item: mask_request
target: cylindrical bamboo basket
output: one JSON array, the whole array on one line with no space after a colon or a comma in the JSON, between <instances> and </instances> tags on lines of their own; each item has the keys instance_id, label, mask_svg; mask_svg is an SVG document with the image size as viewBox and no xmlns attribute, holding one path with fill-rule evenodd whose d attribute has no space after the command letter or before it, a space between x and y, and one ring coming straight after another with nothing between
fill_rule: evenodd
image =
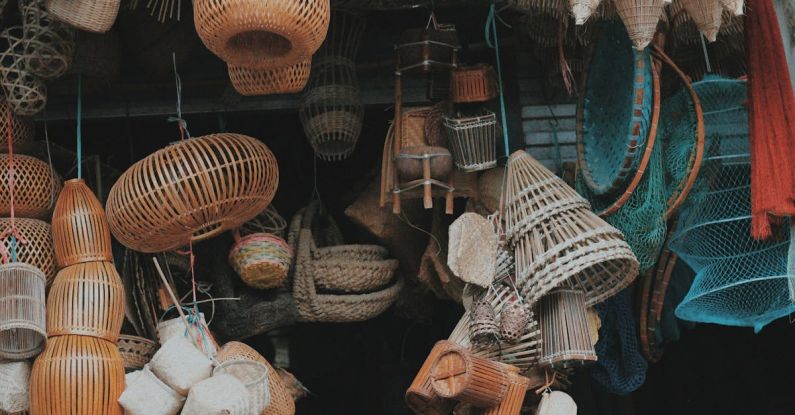
<instances>
[{"instance_id":1,"label":"cylindrical bamboo basket","mask_svg":"<svg viewBox=\"0 0 795 415\"><path fill-rule=\"evenodd\" d=\"M22 26L12 26L5 29L0 35L7 45L6 49L0 52L0 82L6 99L16 115L25 116L34 116L46 106L47 98L47 89L45 83L30 72L25 65L25 56L27 48L27 42L24 37Z\"/></svg>"},{"instance_id":2,"label":"cylindrical bamboo basket","mask_svg":"<svg viewBox=\"0 0 795 415\"><path fill-rule=\"evenodd\" d=\"M436 343L429 353L426 359L405 394L405 399L407 404L416 414L445 415L449 414L455 402L437 395L432 385L431 371L435 362L443 352L457 348L457 345L449 341L444 340Z\"/></svg>"},{"instance_id":3,"label":"cylindrical bamboo basket","mask_svg":"<svg viewBox=\"0 0 795 415\"><path fill-rule=\"evenodd\" d=\"M239 226L257 215L269 205L277 189L279 178L276 157L265 144L254 138L240 134L222 133L193 138L177 142L154 153L130 167L112 187L106 205L110 228L117 240L131 249L148 253L170 250L207 239Z\"/></svg>"},{"instance_id":4,"label":"cylindrical bamboo basket","mask_svg":"<svg viewBox=\"0 0 795 415\"><path fill-rule=\"evenodd\" d=\"M113 262L110 232L104 209L95 195L88 187L83 179L71 179L66 181L53 211L52 222L53 239L55 246L55 254L59 267L66 267L74 264L97 261Z\"/></svg>"},{"instance_id":5,"label":"cylindrical bamboo basket","mask_svg":"<svg viewBox=\"0 0 795 415\"><path fill-rule=\"evenodd\" d=\"M46 338L45 309L45 295L46 279L44 274L38 269L31 265L23 263L8 263L0 266L0 359L9 359L16 360L29 358L39 353L44 345Z\"/></svg>"},{"instance_id":6,"label":"cylindrical bamboo basket","mask_svg":"<svg viewBox=\"0 0 795 415\"><path fill-rule=\"evenodd\" d=\"M124 389L124 370L123 361L115 344L98 338L87 336L66 335L49 339L47 346L44 351L35 361L31 375L31 414L85 414L122 415L122 410L117 401Z\"/></svg>"},{"instance_id":7,"label":"cylindrical bamboo basket","mask_svg":"<svg viewBox=\"0 0 795 415\"><path fill-rule=\"evenodd\" d=\"M105 33L111 28L116 19L119 9L121 0L46 0L46 6L49 13L56 19L82 30L97 33Z\"/></svg>"},{"instance_id":8,"label":"cylindrical bamboo basket","mask_svg":"<svg viewBox=\"0 0 795 415\"><path fill-rule=\"evenodd\" d=\"M29 398L31 364L27 361L23 360L21 361L0 361L0 394L0 414L5 415L23 415L28 413L30 397Z\"/></svg>"},{"instance_id":9,"label":"cylindrical bamboo basket","mask_svg":"<svg viewBox=\"0 0 795 415\"><path fill-rule=\"evenodd\" d=\"M34 157L18 154L14 154L14 209L16 217L43 219L47 218L61 189L61 179L47 163ZM6 154L0 154L0 216L9 217L11 212L10 175L10 157Z\"/></svg>"},{"instance_id":10,"label":"cylindrical bamboo basket","mask_svg":"<svg viewBox=\"0 0 795 415\"><path fill-rule=\"evenodd\" d=\"M588 323L584 292L568 289L559 289L551 292L539 300L538 306L539 322L541 326L542 340L542 355L539 360L541 366L558 367L587 362L596 361L597 357L595 353Z\"/></svg>"},{"instance_id":11,"label":"cylindrical bamboo basket","mask_svg":"<svg viewBox=\"0 0 795 415\"><path fill-rule=\"evenodd\" d=\"M242 95L251 96L278 94L289 94L301 92L305 87L309 79L311 70L311 57L295 64L271 69L253 69L236 65L228 64L228 74L232 85L236 91Z\"/></svg>"},{"instance_id":12,"label":"cylindrical bamboo basket","mask_svg":"<svg viewBox=\"0 0 795 415\"><path fill-rule=\"evenodd\" d=\"M42 220L35 219L16 218L15 225L20 234L28 243L23 244L17 241L14 248L16 255L16 262L25 263L32 265L43 272L49 285L56 273L56 265L50 225ZM3 247L11 258L12 250L11 238L4 238L2 242ZM11 218L0 218L0 229L7 229L11 223Z\"/></svg>"},{"instance_id":13,"label":"cylindrical bamboo basket","mask_svg":"<svg viewBox=\"0 0 795 415\"><path fill-rule=\"evenodd\" d=\"M625 26L634 46L638 50L643 50L652 40L657 28L657 25L662 17L666 0L614 0L615 7L618 14Z\"/></svg>"},{"instance_id":14,"label":"cylindrical bamboo basket","mask_svg":"<svg viewBox=\"0 0 795 415\"><path fill-rule=\"evenodd\" d=\"M193 3L194 7L194 20L197 33L209 50L229 64L255 69L271 69L296 64L310 57L321 45L326 35L330 18L330 0L267 0L263 1L251 0L230 0L222 3L210 0L198 0Z\"/></svg>"},{"instance_id":15,"label":"cylindrical bamboo basket","mask_svg":"<svg viewBox=\"0 0 795 415\"><path fill-rule=\"evenodd\" d=\"M25 38L28 43L24 59L26 68L35 75L43 79L56 79L65 73L71 63L75 47L74 30L63 22L53 20L45 8L45 0L23 0L18 3L23 19L23 30Z\"/></svg>"},{"instance_id":16,"label":"cylindrical bamboo basket","mask_svg":"<svg viewBox=\"0 0 795 415\"><path fill-rule=\"evenodd\" d=\"M116 343L118 339L124 317L125 300L123 283L113 264L109 262L98 261L72 265L60 270L50 288L47 304L47 334L52 337L70 334L92 336Z\"/></svg>"},{"instance_id":17,"label":"cylindrical bamboo basket","mask_svg":"<svg viewBox=\"0 0 795 415\"><path fill-rule=\"evenodd\" d=\"M481 115L473 116L443 116L443 123L452 155L458 169L467 172L486 170L495 167L497 163L496 148L496 143L499 132L495 113L485 109Z\"/></svg>"},{"instance_id":18,"label":"cylindrical bamboo basket","mask_svg":"<svg viewBox=\"0 0 795 415\"><path fill-rule=\"evenodd\" d=\"M0 142L0 151L4 152L8 151L8 142L9 129L12 139L12 143L15 147L21 143L27 143L33 141L35 137L35 125L31 118L24 117L15 115L11 107L4 97L0 99L0 137L6 138Z\"/></svg>"},{"instance_id":19,"label":"cylindrical bamboo basket","mask_svg":"<svg viewBox=\"0 0 795 415\"><path fill-rule=\"evenodd\" d=\"M431 371L432 387L439 396L464 402L483 408L489 408L499 404L507 392L509 384L508 379L508 370L505 365L474 355L470 352L462 349L455 349L442 352L433 365Z\"/></svg>"},{"instance_id":20,"label":"cylindrical bamboo basket","mask_svg":"<svg viewBox=\"0 0 795 415\"><path fill-rule=\"evenodd\" d=\"M129 372L142 369L151 359L158 347L158 343L152 340L142 337L123 334L119 336L118 343L119 351L124 361L125 371Z\"/></svg>"},{"instance_id":21,"label":"cylindrical bamboo basket","mask_svg":"<svg viewBox=\"0 0 795 415\"><path fill-rule=\"evenodd\" d=\"M482 102L490 100L496 97L498 93L497 78L493 66L486 64L480 64L475 66L465 67L460 67L452 72L452 79L451 100L455 103L465 103Z\"/></svg>"}]
</instances>

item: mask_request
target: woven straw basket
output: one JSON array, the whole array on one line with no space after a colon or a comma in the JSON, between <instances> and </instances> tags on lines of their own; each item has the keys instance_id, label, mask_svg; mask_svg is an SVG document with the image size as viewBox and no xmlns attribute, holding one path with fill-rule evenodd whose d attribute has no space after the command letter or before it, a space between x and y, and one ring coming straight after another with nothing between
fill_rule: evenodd
<instances>
[{"instance_id":1,"label":"woven straw basket","mask_svg":"<svg viewBox=\"0 0 795 415\"><path fill-rule=\"evenodd\" d=\"M133 380L128 382L124 391L119 399L119 403L124 409L125 415L175 415L179 412L185 400L186 399L156 377L151 371L148 366L144 366L142 370L135 376Z\"/></svg>"},{"instance_id":2,"label":"woven straw basket","mask_svg":"<svg viewBox=\"0 0 795 415\"><path fill-rule=\"evenodd\" d=\"M29 358L39 353L44 345L46 337L45 312L45 293L46 279L44 274L32 265L21 263L8 263L0 266L0 359L11 359L15 360Z\"/></svg>"},{"instance_id":3,"label":"woven straw basket","mask_svg":"<svg viewBox=\"0 0 795 415\"><path fill-rule=\"evenodd\" d=\"M35 137L35 125L32 120L26 117L21 117L14 114L13 110L5 98L0 98L0 137L4 138L0 144L0 151L4 152L8 152L8 146L7 139L10 131L12 140L12 144L16 146L21 143L25 143L33 141Z\"/></svg>"},{"instance_id":4,"label":"woven straw basket","mask_svg":"<svg viewBox=\"0 0 795 415\"><path fill-rule=\"evenodd\" d=\"M54 18L82 30L97 33L104 33L109 30L115 21L118 13L121 1L119 0L47 0L46 5L47 10L51 15Z\"/></svg>"},{"instance_id":5,"label":"woven straw basket","mask_svg":"<svg viewBox=\"0 0 795 415\"><path fill-rule=\"evenodd\" d=\"M43 219L48 216L61 189L61 179L47 163L31 156L14 154L14 183L15 187L14 200L14 209L16 217ZM0 153L0 216L7 217L11 215L9 155Z\"/></svg>"},{"instance_id":6,"label":"woven straw basket","mask_svg":"<svg viewBox=\"0 0 795 415\"><path fill-rule=\"evenodd\" d=\"M164 251L207 239L239 226L263 211L272 200L278 185L278 166L276 158L265 144L251 137L239 134L221 133L183 140L158 151L131 166L112 187L107 202L107 212L110 228L117 240L129 248L146 253ZM178 177L168 172L181 171Z\"/></svg>"},{"instance_id":7,"label":"woven straw basket","mask_svg":"<svg viewBox=\"0 0 795 415\"><path fill-rule=\"evenodd\" d=\"M123 362L115 343L88 336L65 335L49 339L47 346L42 354L36 359L31 373L30 410L32 414L89 414L122 415L122 410L117 401L124 388L124 371Z\"/></svg>"},{"instance_id":8,"label":"woven straw basket","mask_svg":"<svg viewBox=\"0 0 795 415\"><path fill-rule=\"evenodd\" d=\"M118 348L124 362L124 367L127 372L144 369L143 368L151 359L158 347L158 343L143 337L121 334L118 340Z\"/></svg>"},{"instance_id":9,"label":"woven straw basket","mask_svg":"<svg viewBox=\"0 0 795 415\"><path fill-rule=\"evenodd\" d=\"M149 363L150 368L157 377L182 396L186 396L191 388L196 384L210 377L212 373L212 361L205 355L188 339L178 336L165 341Z\"/></svg>"},{"instance_id":10,"label":"woven straw basket","mask_svg":"<svg viewBox=\"0 0 795 415\"><path fill-rule=\"evenodd\" d=\"M55 254L59 267L66 267L74 264L97 261L112 262L113 258L110 233L104 209L95 195L88 187L83 179L71 179L66 181L53 210L52 223L55 248Z\"/></svg>"},{"instance_id":11,"label":"woven straw basket","mask_svg":"<svg viewBox=\"0 0 795 415\"><path fill-rule=\"evenodd\" d=\"M460 67L452 72L452 79L451 100L455 103L463 103L482 102L490 100L496 97L498 93L496 73L491 65L484 64L468 67Z\"/></svg>"},{"instance_id":12,"label":"woven straw basket","mask_svg":"<svg viewBox=\"0 0 795 415\"><path fill-rule=\"evenodd\" d=\"M74 36L74 30L63 22L54 21L45 9L45 0L21 0L19 5L23 20L23 29L27 45L27 50L24 57L25 67L33 74L43 79L56 79L65 73L71 63L75 47Z\"/></svg>"},{"instance_id":13,"label":"woven straw basket","mask_svg":"<svg viewBox=\"0 0 795 415\"><path fill-rule=\"evenodd\" d=\"M309 79L311 70L311 57L295 64L271 69L252 69L240 66L228 64L228 72L231 83L235 90L242 95L249 96L298 93L304 89Z\"/></svg>"},{"instance_id":14,"label":"woven straw basket","mask_svg":"<svg viewBox=\"0 0 795 415\"><path fill-rule=\"evenodd\" d=\"M29 361L16 361L0 362L0 414L17 414L26 413L29 407L29 391L31 366Z\"/></svg>"},{"instance_id":15,"label":"woven straw basket","mask_svg":"<svg viewBox=\"0 0 795 415\"><path fill-rule=\"evenodd\" d=\"M194 4L194 20L197 33L208 49L229 64L255 69L272 69L293 65L306 60L320 47L326 35L330 18L330 0L231 0L220 2L209 0L196 0Z\"/></svg>"},{"instance_id":16,"label":"woven straw basket","mask_svg":"<svg viewBox=\"0 0 795 415\"><path fill-rule=\"evenodd\" d=\"M239 239L231 249L229 253L229 263L244 283L252 288L265 289L281 286L287 276L293 257L292 250L285 240L277 236L263 233L255 233Z\"/></svg>"},{"instance_id":17,"label":"woven straw basket","mask_svg":"<svg viewBox=\"0 0 795 415\"><path fill-rule=\"evenodd\" d=\"M21 26L14 26L4 29L0 36L8 45L6 49L0 53L0 83L7 101L15 114L22 116L32 116L38 113L46 106L47 98L47 92L46 85L25 67L25 56L27 48L27 43L23 35L23 30Z\"/></svg>"},{"instance_id":18,"label":"woven straw basket","mask_svg":"<svg viewBox=\"0 0 795 415\"><path fill-rule=\"evenodd\" d=\"M643 50L651 41L656 31L658 23L663 15L665 0L614 0L615 7L618 14L625 26L634 46L638 50Z\"/></svg>"},{"instance_id":19,"label":"woven straw basket","mask_svg":"<svg viewBox=\"0 0 795 415\"><path fill-rule=\"evenodd\" d=\"M17 262L30 264L42 271L47 279L47 284L50 284L56 272L56 265L50 225L43 221L34 219L16 218L15 225L20 234L27 242L26 244L16 243L15 248ZM12 253L12 246L10 237L2 240L3 246L7 253ZM11 223L11 218L0 218L0 229L7 229Z\"/></svg>"},{"instance_id":20,"label":"woven straw basket","mask_svg":"<svg viewBox=\"0 0 795 415\"><path fill-rule=\"evenodd\" d=\"M250 413L248 391L243 383L233 376L225 374L219 374L196 384L191 389L181 413L195 415L215 415L219 414L240 415L246 415Z\"/></svg>"}]
</instances>

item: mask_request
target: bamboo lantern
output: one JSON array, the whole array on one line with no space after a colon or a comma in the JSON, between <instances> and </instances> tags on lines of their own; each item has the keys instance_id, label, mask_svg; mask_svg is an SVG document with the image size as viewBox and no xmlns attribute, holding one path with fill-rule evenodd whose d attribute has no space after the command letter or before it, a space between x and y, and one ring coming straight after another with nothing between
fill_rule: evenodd
<instances>
[{"instance_id":1,"label":"bamboo lantern","mask_svg":"<svg viewBox=\"0 0 795 415\"><path fill-rule=\"evenodd\" d=\"M24 58L25 65L29 71L40 78L49 80L58 78L65 73L70 66L75 47L74 30L62 22L53 20L45 8L45 0L20 0L19 5L23 20L23 29L25 38L28 43L27 51Z\"/></svg>"},{"instance_id":2,"label":"bamboo lantern","mask_svg":"<svg viewBox=\"0 0 795 415\"><path fill-rule=\"evenodd\" d=\"M24 244L17 242L15 247L16 251L16 262L25 263L32 265L43 272L49 286L56 272L56 264L50 226L47 222L36 219L15 218L15 225L20 234L27 242ZM0 229L7 229L11 223L11 218L0 218ZM3 246L7 252L11 252L12 248L10 237L2 240Z\"/></svg>"},{"instance_id":3,"label":"bamboo lantern","mask_svg":"<svg viewBox=\"0 0 795 415\"><path fill-rule=\"evenodd\" d=\"M119 9L121 0L46 0L46 7L48 12L56 19L79 29L90 32L99 33L104 33L109 31L116 19Z\"/></svg>"},{"instance_id":4,"label":"bamboo lantern","mask_svg":"<svg viewBox=\"0 0 795 415\"><path fill-rule=\"evenodd\" d=\"M197 33L205 45L210 51L229 64L255 69L273 69L298 63L313 55L321 45L328 29L330 18L330 0L229 0L222 2L210 0L198 0L193 2L194 12L194 21Z\"/></svg>"},{"instance_id":5,"label":"bamboo lantern","mask_svg":"<svg viewBox=\"0 0 795 415\"><path fill-rule=\"evenodd\" d=\"M723 8L718 0L681 0L682 5L686 11L691 17L700 31L710 43L715 41L720 30Z\"/></svg>"},{"instance_id":6,"label":"bamboo lantern","mask_svg":"<svg viewBox=\"0 0 795 415\"><path fill-rule=\"evenodd\" d=\"M13 114L13 110L5 98L0 98L0 137L6 139L0 140L0 151L7 152L8 148L7 138L10 132L12 140L12 144L16 147L19 143L27 143L33 141L35 136L35 125L32 120L26 117L21 117Z\"/></svg>"},{"instance_id":7,"label":"bamboo lantern","mask_svg":"<svg viewBox=\"0 0 795 415\"><path fill-rule=\"evenodd\" d=\"M70 179L65 182L64 187L55 205L52 218L53 236L55 247L55 255L59 267L65 267L75 264L93 261L100 261L113 262L111 239L107 219L101 204L95 195L88 187L83 179Z\"/></svg>"},{"instance_id":8,"label":"bamboo lantern","mask_svg":"<svg viewBox=\"0 0 795 415\"><path fill-rule=\"evenodd\" d=\"M18 154L14 155L14 209L16 217L45 219L53 208L56 199L61 189L61 179L47 163L34 157ZM6 154L0 154L0 216L6 217L11 215L10 173L10 157ZM0 118L4 118L1 114Z\"/></svg>"},{"instance_id":9,"label":"bamboo lantern","mask_svg":"<svg viewBox=\"0 0 795 415\"><path fill-rule=\"evenodd\" d=\"M29 264L15 262L0 265L0 322L0 359L11 359L16 360L29 358L39 353L44 345L46 337L45 312L45 294L46 278L42 271Z\"/></svg>"},{"instance_id":10,"label":"bamboo lantern","mask_svg":"<svg viewBox=\"0 0 795 415\"><path fill-rule=\"evenodd\" d=\"M580 291L568 289L560 289L551 292L539 300L538 309L542 335L542 355L539 361L540 366L558 367L578 363L585 363L597 360L589 328L584 293Z\"/></svg>"},{"instance_id":11,"label":"bamboo lantern","mask_svg":"<svg viewBox=\"0 0 795 415\"><path fill-rule=\"evenodd\" d=\"M643 50L652 40L656 31L658 23L663 13L665 2L664 0L614 0L616 11L623 22L632 41L634 46L638 50Z\"/></svg>"},{"instance_id":12,"label":"bamboo lantern","mask_svg":"<svg viewBox=\"0 0 795 415\"><path fill-rule=\"evenodd\" d=\"M744 0L719 0L719 3L728 11L735 16L740 16L744 14Z\"/></svg>"},{"instance_id":13,"label":"bamboo lantern","mask_svg":"<svg viewBox=\"0 0 795 415\"><path fill-rule=\"evenodd\" d=\"M123 361L115 344L95 337L69 335L50 338L44 351L36 360L33 366L31 375L30 408L31 414L83 414L122 415L122 410L117 401L124 389L124 368Z\"/></svg>"},{"instance_id":14,"label":"bamboo lantern","mask_svg":"<svg viewBox=\"0 0 795 415\"><path fill-rule=\"evenodd\" d=\"M91 336L115 343L118 339L124 317L125 299L122 281L113 264L109 262L96 261L72 265L61 270L56 277L50 289L47 304L47 336L78 335Z\"/></svg>"},{"instance_id":15,"label":"bamboo lantern","mask_svg":"<svg viewBox=\"0 0 795 415\"><path fill-rule=\"evenodd\" d=\"M446 415L450 413L455 402L438 396L432 387L431 371L435 362L443 352L457 348L455 343L448 341L439 341L434 346L412 382L405 395L405 399L408 406L418 415Z\"/></svg>"},{"instance_id":16,"label":"bamboo lantern","mask_svg":"<svg viewBox=\"0 0 795 415\"><path fill-rule=\"evenodd\" d=\"M16 115L23 116L34 116L46 106L47 98L47 92L46 85L29 71L25 64L25 58L27 51L27 43L23 35L23 30L21 26L13 26L5 29L0 35L7 45L6 49L0 53L0 81L6 100Z\"/></svg>"},{"instance_id":17,"label":"bamboo lantern","mask_svg":"<svg viewBox=\"0 0 795 415\"><path fill-rule=\"evenodd\" d=\"M431 371L432 387L439 396L464 402L480 408L490 408L499 404L506 395L508 387L508 370L506 365L473 355L471 352L461 349L453 349L442 352L433 365Z\"/></svg>"},{"instance_id":18,"label":"bamboo lantern","mask_svg":"<svg viewBox=\"0 0 795 415\"><path fill-rule=\"evenodd\" d=\"M308 82L311 68L311 57L296 64L272 69L254 69L228 64L228 73L232 85L237 92L245 96L253 96L277 94L290 94L302 91Z\"/></svg>"},{"instance_id":19,"label":"bamboo lantern","mask_svg":"<svg viewBox=\"0 0 795 415\"><path fill-rule=\"evenodd\" d=\"M279 177L277 159L265 144L251 137L239 134L221 133L182 140L154 153L130 167L111 188L107 203L107 212L110 228L117 240L131 249L148 253L166 251L207 239L239 226L257 215L269 205L277 189Z\"/></svg>"},{"instance_id":20,"label":"bamboo lantern","mask_svg":"<svg viewBox=\"0 0 795 415\"><path fill-rule=\"evenodd\" d=\"M516 368L509 366L508 377L508 389L505 396L499 404L483 412L483 415L520 415L523 402L529 386L529 379L518 374Z\"/></svg>"}]
</instances>

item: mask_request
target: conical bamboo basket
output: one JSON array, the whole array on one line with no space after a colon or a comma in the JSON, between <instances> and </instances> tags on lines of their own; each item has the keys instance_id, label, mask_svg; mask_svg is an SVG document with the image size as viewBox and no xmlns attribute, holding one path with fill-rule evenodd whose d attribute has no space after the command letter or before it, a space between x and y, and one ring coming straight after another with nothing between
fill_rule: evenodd
<instances>
[{"instance_id":1,"label":"conical bamboo basket","mask_svg":"<svg viewBox=\"0 0 795 415\"><path fill-rule=\"evenodd\" d=\"M744 10L745 2L744 0L719 0L719 2L724 8L735 16L740 16L744 14Z\"/></svg>"},{"instance_id":2,"label":"conical bamboo basket","mask_svg":"<svg viewBox=\"0 0 795 415\"><path fill-rule=\"evenodd\" d=\"M623 22L632 41L634 46L638 50L643 50L652 40L656 31L658 23L662 16L665 3L665 0L614 0L616 11Z\"/></svg>"},{"instance_id":3,"label":"conical bamboo basket","mask_svg":"<svg viewBox=\"0 0 795 415\"><path fill-rule=\"evenodd\" d=\"M102 261L113 262L110 232L104 209L95 195L88 187L83 179L71 179L66 182L53 211L52 222L53 239L55 246L55 255L59 267L66 267L74 264L92 261Z\"/></svg>"},{"instance_id":4,"label":"conical bamboo basket","mask_svg":"<svg viewBox=\"0 0 795 415\"><path fill-rule=\"evenodd\" d=\"M710 43L715 41L720 30L723 8L718 0L681 0L682 5L686 11L691 17L700 31Z\"/></svg>"}]
</instances>

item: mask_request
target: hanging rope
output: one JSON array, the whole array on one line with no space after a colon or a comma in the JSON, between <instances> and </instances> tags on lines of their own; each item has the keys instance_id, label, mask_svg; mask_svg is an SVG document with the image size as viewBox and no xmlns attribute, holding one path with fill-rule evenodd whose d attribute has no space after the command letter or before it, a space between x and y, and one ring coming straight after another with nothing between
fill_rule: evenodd
<instances>
[{"instance_id":1,"label":"hanging rope","mask_svg":"<svg viewBox=\"0 0 795 415\"><path fill-rule=\"evenodd\" d=\"M504 91L499 46L496 23L497 16L495 2L492 1L486 22L484 32L486 42L488 47L495 50L495 56L498 80L500 106L505 157L509 157L510 151L507 125L506 106L505 107Z\"/></svg>"},{"instance_id":2,"label":"hanging rope","mask_svg":"<svg viewBox=\"0 0 795 415\"><path fill-rule=\"evenodd\" d=\"M702 51L704 56L707 73L712 73L712 70L709 56L705 39L703 34L699 35L702 47Z\"/></svg>"},{"instance_id":3,"label":"hanging rope","mask_svg":"<svg viewBox=\"0 0 795 415\"><path fill-rule=\"evenodd\" d=\"M82 138L81 134L82 128L82 87L81 74L78 72L77 79L77 103L76 126L76 141L77 163L77 177L82 179Z\"/></svg>"},{"instance_id":4,"label":"hanging rope","mask_svg":"<svg viewBox=\"0 0 795 415\"><path fill-rule=\"evenodd\" d=\"M172 52L172 62L175 79L176 95L176 105L177 117L168 117L168 122L177 122L180 134L180 139L190 138L190 134L188 130L186 120L182 118L181 101L181 95L182 89L181 78L178 73L177 70L175 53Z\"/></svg>"},{"instance_id":5,"label":"hanging rope","mask_svg":"<svg viewBox=\"0 0 795 415\"><path fill-rule=\"evenodd\" d=\"M8 155L9 155L8 168L9 193L10 199L10 223L0 236L0 240L4 240L10 236L11 256L11 262L16 262L17 258L17 243L23 244L27 244L27 240L20 234L15 221L15 185L16 177L14 158L12 128L8 128L7 133ZM1 251L0 255L4 264L9 262L8 253L3 243L0 246ZM7 107L6 114L6 125L11 125L12 121L12 115L10 107Z\"/></svg>"}]
</instances>

